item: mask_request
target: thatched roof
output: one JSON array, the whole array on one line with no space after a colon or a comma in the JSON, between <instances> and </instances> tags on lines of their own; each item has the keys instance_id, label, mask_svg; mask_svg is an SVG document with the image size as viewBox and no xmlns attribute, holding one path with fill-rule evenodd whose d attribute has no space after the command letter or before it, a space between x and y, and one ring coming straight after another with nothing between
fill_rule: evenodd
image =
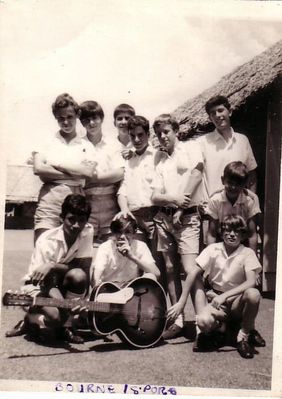
<instances>
[{"instance_id":1,"label":"thatched roof","mask_svg":"<svg viewBox=\"0 0 282 399\"><path fill-rule=\"evenodd\" d=\"M32 166L28 165L8 165L7 168L6 193L6 202L12 202L21 203L26 202L37 201L39 191L42 184L41 180L33 174L33 170Z\"/></svg>"},{"instance_id":2,"label":"thatched roof","mask_svg":"<svg viewBox=\"0 0 282 399\"><path fill-rule=\"evenodd\" d=\"M218 94L226 96L229 100L232 107L233 111L238 111L245 103L247 98L254 96L270 87L282 72L282 41L279 41L273 46L254 58L249 62L244 64L219 80L219 82L199 95L188 101L174 111L173 114L180 123L180 131L189 135L209 131L211 126L207 115L204 108L206 101L210 98Z\"/></svg>"}]
</instances>

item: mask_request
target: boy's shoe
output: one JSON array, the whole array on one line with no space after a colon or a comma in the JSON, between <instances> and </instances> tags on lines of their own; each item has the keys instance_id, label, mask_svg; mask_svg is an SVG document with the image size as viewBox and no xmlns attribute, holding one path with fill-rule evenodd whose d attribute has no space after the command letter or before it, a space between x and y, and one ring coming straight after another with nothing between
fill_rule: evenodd
<instances>
[{"instance_id":1,"label":"boy's shoe","mask_svg":"<svg viewBox=\"0 0 282 399\"><path fill-rule=\"evenodd\" d=\"M238 352L241 356L242 357L246 359L253 358L254 356L253 349L247 340L242 340L237 343L237 350Z\"/></svg>"},{"instance_id":2,"label":"boy's shoe","mask_svg":"<svg viewBox=\"0 0 282 399\"><path fill-rule=\"evenodd\" d=\"M197 336L193 344L193 352L207 352L216 349L216 347L214 339L213 334L206 334L202 332L200 332Z\"/></svg>"},{"instance_id":3,"label":"boy's shoe","mask_svg":"<svg viewBox=\"0 0 282 399\"><path fill-rule=\"evenodd\" d=\"M257 330L253 329L255 330L251 330L249 334L249 338L248 341L250 345L257 347L265 347L266 345L266 343L264 339Z\"/></svg>"},{"instance_id":4,"label":"boy's shoe","mask_svg":"<svg viewBox=\"0 0 282 399\"><path fill-rule=\"evenodd\" d=\"M166 340L167 340L171 339L176 338L182 335L183 328L174 323L170 327L166 329L162 335L162 338Z\"/></svg>"},{"instance_id":5,"label":"boy's shoe","mask_svg":"<svg viewBox=\"0 0 282 399\"><path fill-rule=\"evenodd\" d=\"M199 333L196 337L196 338L193 344L193 352L204 352L206 350L207 344L207 335L203 333Z\"/></svg>"},{"instance_id":6,"label":"boy's shoe","mask_svg":"<svg viewBox=\"0 0 282 399\"><path fill-rule=\"evenodd\" d=\"M27 333L27 324L25 320L20 320L15 326L14 328L6 332L5 335L7 337L14 337L23 335Z\"/></svg>"},{"instance_id":7,"label":"boy's shoe","mask_svg":"<svg viewBox=\"0 0 282 399\"><path fill-rule=\"evenodd\" d=\"M213 344L215 348L219 348L225 346L226 342L226 334L223 332L219 331L215 331L211 334L212 336Z\"/></svg>"},{"instance_id":8,"label":"boy's shoe","mask_svg":"<svg viewBox=\"0 0 282 399\"><path fill-rule=\"evenodd\" d=\"M82 344L84 343L84 339L80 336L75 334L70 328L64 328L62 332L62 336L63 340L67 341L68 342L78 344Z\"/></svg>"}]
</instances>

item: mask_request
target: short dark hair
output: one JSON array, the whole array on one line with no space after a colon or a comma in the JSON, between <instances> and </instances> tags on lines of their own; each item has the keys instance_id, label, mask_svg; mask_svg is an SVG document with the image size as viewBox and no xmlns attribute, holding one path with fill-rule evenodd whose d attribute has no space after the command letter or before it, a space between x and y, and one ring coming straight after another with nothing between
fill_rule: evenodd
<instances>
[{"instance_id":1,"label":"short dark hair","mask_svg":"<svg viewBox=\"0 0 282 399\"><path fill-rule=\"evenodd\" d=\"M178 132L179 128L179 124L175 118L170 114L160 114L155 120L153 124L153 128L155 132L158 127L164 124L170 124L172 128L175 132Z\"/></svg>"},{"instance_id":2,"label":"short dark hair","mask_svg":"<svg viewBox=\"0 0 282 399\"><path fill-rule=\"evenodd\" d=\"M247 228L247 224L245 220L242 216L238 215L230 215L226 216L221 224L221 233L223 236L224 231L228 230L232 230L236 232L240 232L244 238L247 236L248 229Z\"/></svg>"},{"instance_id":3,"label":"short dark hair","mask_svg":"<svg viewBox=\"0 0 282 399\"><path fill-rule=\"evenodd\" d=\"M86 101L79 105L80 110L80 114L79 118L81 122L82 120L92 116L93 117L99 116L103 121L104 117L104 112L101 106L98 102L94 101Z\"/></svg>"},{"instance_id":4,"label":"short dark hair","mask_svg":"<svg viewBox=\"0 0 282 399\"><path fill-rule=\"evenodd\" d=\"M66 196L62 205L61 218L64 219L68 213L71 213L75 215L86 216L88 220L91 212L91 206L89 202L87 200L85 196L78 194L71 194L67 196Z\"/></svg>"},{"instance_id":5,"label":"short dark hair","mask_svg":"<svg viewBox=\"0 0 282 399\"><path fill-rule=\"evenodd\" d=\"M128 121L128 129L129 131L132 130L137 127L141 126L148 135L150 127L149 122L146 118L142 116L136 115L137 116L132 116Z\"/></svg>"},{"instance_id":6,"label":"short dark hair","mask_svg":"<svg viewBox=\"0 0 282 399\"><path fill-rule=\"evenodd\" d=\"M69 106L73 107L74 110L77 115L79 115L79 107L77 103L73 98L73 97L68 94L69 93L64 93L56 97L54 104L53 102L52 107L52 111L55 118L57 117L57 113L59 109L65 108Z\"/></svg>"},{"instance_id":7,"label":"short dark hair","mask_svg":"<svg viewBox=\"0 0 282 399\"><path fill-rule=\"evenodd\" d=\"M112 233L115 234L122 233L129 227L131 227L134 232L137 230L137 224L135 220L129 215L127 215L127 217L122 216L117 219L112 221L110 227Z\"/></svg>"},{"instance_id":8,"label":"short dark hair","mask_svg":"<svg viewBox=\"0 0 282 399\"><path fill-rule=\"evenodd\" d=\"M114 110L113 116L115 120L119 114L122 113L127 113L131 116L135 116L135 111L133 107L127 104L123 104L125 103L118 105Z\"/></svg>"},{"instance_id":9,"label":"short dark hair","mask_svg":"<svg viewBox=\"0 0 282 399\"><path fill-rule=\"evenodd\" d=\"M223 174L223 179L229 179L234 181L238 184L242 185L246 184L248 176L248 173L246 165L243 162L239 161L235 161L227 164L224 169Z\"/></svg>"},{"instance_id":10,"label":"short dark hair","mask_svg":"<svg viewBox=\"0 0 282 399\"><path fill-rule=\"evenodd\" d=\"M210 112L212 108L216 106L223 105L229 110L231 109L231 106L229 102L228 98L222 95L219 95L211 97L205 104L205 109L208 115L210 115Z\"/></svg>"}]
</instances>

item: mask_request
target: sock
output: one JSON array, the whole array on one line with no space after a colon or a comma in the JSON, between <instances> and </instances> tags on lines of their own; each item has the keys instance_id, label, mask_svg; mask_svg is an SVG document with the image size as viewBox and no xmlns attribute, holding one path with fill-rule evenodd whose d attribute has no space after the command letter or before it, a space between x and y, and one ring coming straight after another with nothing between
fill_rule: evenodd
<instances>
[{"instance_id":1,"label":"sock","mask_svg":"<svg viewBox=\"0 0 282 399\"><path fill-rule=\"evenodd\" d=\"M45 320L45 316L41 314L29 314L29 318L28 316L29 321L31 324L35 324L40 328L46 328Z\"/></svg>"},{"instance_id":2,"label":"sock","mask_svg":"<svg viewBox=\"0 0 282 399\"><path fill-rule=\"evenodd\" d=\"M197 315L195 315L195 321L196 335L197 336L202 332L197 323Z\"/></svg>"},{"instance_id":3,"label":"sock","mask_svg":"<svg viewBox=\"0 0 282 399\"><path fill-rule=\"evenodd\" d=\"M183 328L184 324L184 320L183 313L181 313L176 319L174 323L175 324L181 328Z\"/></svg>"},{"instance_id":4,"label":"sock","mask_svg":"<svg viewBox=\"0 0 282 399\"><path fill-rule=\"evenodd\" d=\"M237 336L237 342L239 342L243 340L247 341L248 339L249 333L244 332L242 329L240 329Z\"/></svg>"}]
</instances>

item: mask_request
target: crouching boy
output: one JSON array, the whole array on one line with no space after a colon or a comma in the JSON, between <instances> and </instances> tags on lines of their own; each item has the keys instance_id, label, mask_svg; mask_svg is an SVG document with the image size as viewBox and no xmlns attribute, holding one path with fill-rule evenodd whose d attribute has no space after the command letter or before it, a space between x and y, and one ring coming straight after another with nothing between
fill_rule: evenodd
<instances>
[{"instance_id":1,"label":"crouching boy","mask_svg":"<svg viewBox=\"0 0 282 399\"><path fill-rule=\"evenodd\" d=\"M197 257L196 262L207 277L211 290L207 292L207 297L210 301L205 304L197 316L197 327L201 332L197 337L196 343L193 350L201 350L205 340L206 334L214 330L218 329L221 323L228 320L238 320L240 327L237 337L237 349L240 355L244 358L253 358L254 354L253 346L265 346L265 341L255 329L255 320L258 313L259 305L261 297L259 292L255 287L257 274L261 271L261 266L253 250L242 245L241 242L245 237L247 228L246 223L241 216L226 216L222 224L221 230L223 242L211 244Z\"/></svg>"},{"instance_id":2,"label":"crouching boy","mask_svg":"<svg viewBox=\"0 0 282 399\"><path fill-rule=\"evenodd\" d=\"M137 228L136 221L129 215L126 218L120 215L119 219L112 221L111 226L112 237L108 240L100 245L96 255L95 260L91 267L91 285L96 286L104 282L114 282L121 286L140 276L143 272L143 276L150 277L155 279L159 277L160 273L157 267L149 249L146 244L142 241L134 239L134 235Z\"/></svg>"},{"instance_id":3,"label":"crouching boy","mask_svg":"<svg viewBox=\"0 0 282 399\"><path fill-rule=\"evenodd\" d=\"M71 194L66 197L62 205L61 217L62 225L44 232L37 241L32 256L28 272L24 279L24 285L21 292L36 296L47 297L57 299L68 299L83 298L86 294L89 283L89 271L92 259L93 227L87 223L91 210L90 206L85 197L79 194ZM12 330L7 332L5 336L10 337L25 334L30 335L38 341L43 342L52 337L61 338L72 343L83 343L83 339L76 334L72 328L72 317L69 311L47 306L31 306L24 319ZM79 307L75 306L73 310Z\"/></svg>"}]
</instances>

